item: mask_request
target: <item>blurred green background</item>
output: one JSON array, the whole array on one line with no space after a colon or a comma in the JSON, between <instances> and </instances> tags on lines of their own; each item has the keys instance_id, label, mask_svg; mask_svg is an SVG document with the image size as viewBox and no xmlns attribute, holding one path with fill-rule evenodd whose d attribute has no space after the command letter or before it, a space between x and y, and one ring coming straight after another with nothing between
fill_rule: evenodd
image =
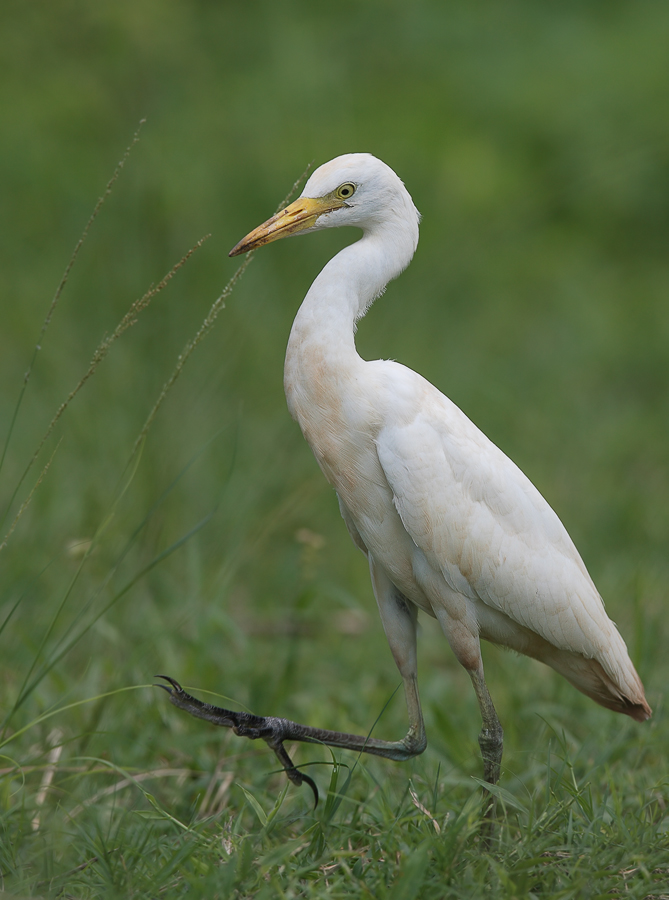
<instances>
[{"instance_id":1,"label":"blurred green background","mask_svg":"<svg viewBox=\"0 0 669 900\"><path fill-rule=\"evenodd\" d=\"M292 318L311 281L330 256L356 234L342 231L272 245L259 252L159 412L130 485L119 495L132 445L179 353L237 267L227 250L271 213L306 167L349 151L371 151L399 172L424 217L415 261L361 323L357 343L362 356L394 358L418 370L452 398L531 478L565 522L629 645L659 715L667 677L664 614L668 576L669 458L669 115L669 8L665 2L392 2L216 2L212 0L119 0L97 3L4 1L0 14L0 191L0 437L3 443L48 305L89 215L143 117L141 136L79 255L38 354L0 476L2 512L52 416L85 371L97 345L137 298L205 234L213 235L119 341L65 413L6 515L2 538L55 447L53 463L1 554L0 625L20 600L0 636L1 711L10 712L31 669L39 681L10 720L10 729L22 726L53 704L145 682L162 670L190 685L221 691L256 710L349 730L369 730L399 681L376 614L365 561L348 539L333 495L284 405L281 365ZM69 755L107 756L120 766L153 766L170 754L212 768L221 752L221 735L171 709L165 696L148 689L73 710L57 718ZM488 679L508 736L507 780L522 777L546 750L541 730L550 716L585 742L616 734L628 724L596 708L540 665L487 649ZM419 651L431 754L451 774L478 772L476 703L444 640L426 621ZM240 753L241 778L260 783L275 763L262 750L226 742L227 753ZM398 738L405 729L405 704L398 693L375 733ZM45 752L51 720L11 751L27 764ZM211 514L202 528L101 613L136 575ZM61 784L59 802L72 803L100 785ZM82 547L107 522L81 572ZM81 633L83 637L43 675L65 645Z\"/></svg>"}]
</instances>

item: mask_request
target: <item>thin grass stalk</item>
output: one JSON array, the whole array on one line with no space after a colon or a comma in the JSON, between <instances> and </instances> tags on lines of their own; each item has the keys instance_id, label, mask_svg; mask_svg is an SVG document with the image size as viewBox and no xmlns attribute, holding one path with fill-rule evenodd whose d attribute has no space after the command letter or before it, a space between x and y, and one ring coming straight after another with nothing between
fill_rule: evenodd
<instances>
[{"instance_id":1,"label":"thin grass stalk","mask_svg":"<svg viewBox=\"0 0 669 900\"><path fill-rule=\"evenodd\" d=\"M31 683L27 685L15 705L13 712L19 707L46 676L88 632L99 619L104 615L147 574L164 560L181 547L206 525L214 515L215 509L181 537L160 553L130 579L92 619L64 646L60 652L50 659L35 677Z\"/></svg>"},{"instance_id":2,"label":"thin grass stalk","mask_svg":"<svg viewBox=\"0 0 669 900\"><path fill-rule=\"evenodd\" d=\"M99 199L76 245L52 300L45 318L28 367L25 373L23 383L12 416L0 460L0 472L1 472L14 428L25 393L38 353L41 349L43 338L50 324L59 300L81 249L105 201L110 194L133 148L140 138L140 131L146 120L142 118L130 144L117 165L111 178L108 182L105 191ZM3 522L6 515L6 511L3 517ZM8 508L14 498L14 494Z\"/></svg>"},{"instance_id":3,"label":"thin grass stalk","mask_svg":"<svg viewBox=\"0 0 669 900\"><path fill-rule=\"evenodd\" d=\"M45 675L41 674L28 686L29 680L34 671L64 609L88 557L113 516L116 506L124 494L133 478L139 463L139 458L124 488L115 500L111 511L102 521L92 539L74 574L70 580L69 584L34 655L33 660L24 678L15 702L0 726L0 734L3 733L12 716Z\"/></svg>"},{"instance_id":4,"label":"thin grass stalk","mask_svg":"<svg viewBox=\"0 0 669 900\"><path fill-rule=\"evenodd\" d=\"M6 546L21 517L31 501L37 488L38 488L50 467L60 444L60 440L54 449L51 456L47 462L30 492L22 504L0 546L1 552Z\"/></svg>"},{"instance_id":5,"label":"thin grass stalk","mask_svg":"<svg viewBox=\"0 0 669 900\"><path fill-rule=\"evenodd\" d=\"M58 706L47 711L41 714L25 725L18 729L10 735L0 739L0 751L10 743L29 731L29 730L63 712L119 694L124 692L137 690L154 686L149 684L141 685L127 685L92 697L74 701L63 706Z\"/></svg>"},{"instance_id":6,"label":"thin grass stalk","mask_svg":"<svg viewBox=\"0 0 669 900\"><path fill-rule=\"evenodd\" d=\"M126 330L137 322L138 315L147 308L153 298L165 287L178 271L211 235L205 235L176 263L157 285L152 286L146 293L132 303L129 309L111 334L103 339L95 350L88 369L75 387L57 410L17 484L7 506L6 514L13 502L21 485L37 459L44 445L61 417L71 402L95 372L108 353L111 346ZM0 546L0 551L5 547L8 537L16 526L27 504L23 503L16 517L8 535ZM46 468L35 486L39 484L46 472ZM32 498L33 489L28 500Z\"/></svg>"},{"instance_id":7,"label":"thin grass stalk","mask_svg":"<svg viewBox=\"0 0 669 900\"><path fill-rule=\"evenodd\" d=\"M136 439L130 454L130 462L145 438L163 402L177 380L190 356L197 346L212 328L220 311L225 308L225 301L230 294L252 260L253 254L251 251L226 285L222 292L212 305L209 312L194 337L188 341L179 355L175 366L169 378L165 383L146 420Z\"/></svg>"},{"instance_id":8,"label":"thin grass stalk","mask_svg":"<svg viewBox=\"0 0 669 900\"><path fill-rule=\"evenodd\" d=\"M100 586L79 611L70 625L70 631L74 628L110 583L115 574L137 539L139 535L149 522L154 514L171 493L180 480L211 443L217 439L221 432L218 432L197 451L153 504L129 537L123 549ZM116 506L129 487L138 469L140 456L134 462L132 473L121 490L110 512L105 518L87 548L82 564L98 542L101 534L114 517ZM212 510L199 526L202 527L215 513L222 499L223 495L232 476L236 454L236 440L235 450L227 476L224 480L217 500ZM59 648L67 636L66 634L55 646L54 653ZM81 571L81 564L76 574L77 579ZM99 614L93 621L97 621Z\"/></svg>"},{"instance_id":9,"label":"thin grass stalk","mask_svg":"<svg viewBox=\"0 0 669 900\"><path fill-rule=\"evenodd\" d=\"M188 341L179 356L173 372L165 383L136 440L131 452L131 459L147 434L163 402L177 380L190 356L198 345L212 329L219 314L225 307L225 301L246 270L254 255L253 250L246 255L243 263L239 267L228 282L219 296L212 305L202 324L193 338ZM286 205L310 170L311 163L294 183L289 192L277 208L277 212Z\"/></svg>"},{"instance_id":10,"label":"thin grass stalk","mask_svg":"<svg viewBox=\"0 0 669 900\"><path fill-rule=\"evenodd\" d=\"M64 596L42 640L12 708L0 727L0 734L4 731L12 716L45 677L88 632L99 619L107 612L145 575L166 558L186 543L189 539L209 522L218 508L232 473L232 466L213 509L198 523L153 559L116 593L76 635L67 641L73 629L109 584L142 530L188 469L204 451L203 447L187 464L153 505L133 532L102 583L79 612L63 637L56 644L49 659L31 681L31 676L37 667L38 661L47 643L80 575L86 560L114 515L114 509L127 490L137 470L141 457L135 458L132 474L127 480L111 511L100 525L69 584Z\"/></svg>"}]
</instances>

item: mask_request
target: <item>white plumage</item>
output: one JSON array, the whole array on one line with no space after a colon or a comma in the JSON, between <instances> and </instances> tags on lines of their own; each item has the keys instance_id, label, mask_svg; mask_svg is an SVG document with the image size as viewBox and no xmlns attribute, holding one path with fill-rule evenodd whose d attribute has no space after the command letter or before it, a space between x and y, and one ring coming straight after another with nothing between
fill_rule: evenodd
<instances>
[{"instance_id":1,"label":"white plumage","mask_svg":"<svg viewBox=\"0 0 669 900\"><path fill-rule=\"evenodd\" d=\"M480 637L546 662L596 702L641 721L651 716L643 689L625 646L563 524L529 480L450 400L414 371L392 361L364 361L355 350L355 324L388 283L410 263L418 241L419 214L402 182L386 164L368 154L347 154L322 166L310 177L300 198L249 235L230 254L235 255L286 235L345 225L360 226L363 238L338 253L317 276L296 317L288 344L285 368L285 388L290 414L297 420L325 476L337 492L343 517L355 543L367 554L382 621L405 686L410 722L410 731L402 742L368 741L362 749L400 759L423 750L425 739L416 679L416 614L418 608L437 618L455 654L472 678L483 716L481 743L487 780L498 780L503 735L484 681L479 642Z\"/></svg>"}]
</instances>

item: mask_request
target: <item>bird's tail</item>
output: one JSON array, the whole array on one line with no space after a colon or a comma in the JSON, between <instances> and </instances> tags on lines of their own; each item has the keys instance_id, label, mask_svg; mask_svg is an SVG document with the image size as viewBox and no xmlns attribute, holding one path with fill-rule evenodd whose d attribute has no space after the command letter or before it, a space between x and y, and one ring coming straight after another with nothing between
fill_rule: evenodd
<instances>
[{"instance_id":1,"label":"bird's tail","mask_svg":"<svg viewBox=\"0 0 669 900\"><path fill-rule=\"evenodd\" d=\"M640 722L651 718L652 711L646 700L643 685L628 655L621 638L626 665L621 668L620 663L621 655L617 654L615 672L608 673L597 659L589 659L575 653L560 651L543 660L561 674L576 688L599 704L611 710L625 714Z\"/></svg>"}]
</instances>

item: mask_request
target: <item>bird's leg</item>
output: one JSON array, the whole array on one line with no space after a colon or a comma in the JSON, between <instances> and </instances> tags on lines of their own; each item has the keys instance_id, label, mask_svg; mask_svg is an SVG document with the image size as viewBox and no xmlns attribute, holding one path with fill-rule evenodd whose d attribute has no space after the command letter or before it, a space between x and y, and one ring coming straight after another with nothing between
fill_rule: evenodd
<instances>
[{"instance_id":1,"label":"bird's leg","mask_svg":"<svg viewBox=\"0 0 669 900\"><path fill-rule=\"evenodd\" d=\"M360 752L364 752L403 762L423 751L424 744L405 740L396 742L385 741L369 737L306 726L289 720L275 717L264 717L245 712L238 712L214 706L198 700L187 693L177 681L168 676L156 676L163 679L169 684L159 685L169 693L171 703L195 717L203 719L219 726L231 728L236 735L253 739L262 738L274 752L291 782L297 786L307 783L314 793L315 803L318 804L318 790L313 780L295 767L283 745L286 740L320 744Z\"/></svg>"},{"instance_id":2,"label":"bird's leg","mask_svg":"<svg viewBox=\"0 0 669 900\"><path fill-rule=\"evenodd\" d=\"M311 727L282 718L257 716L249 713L232 711L201 702L184 691L180 684L168 676L158 676L166 681L167 685L158 685L169 693L172 704L196 717L233 730L235 734L252 739L262 738L275 753L291 782L298 786L306 782L311 788L318 803L318 793L314 781L296 768L283 745L286 740L320 744L379 756L398 761L404 761L422 753L426 746L426 737L417 684L416 637L417 609L395 587L382 570L376 566L370 554L370 566L373 584L384 628L395 660L403 680L409 717L409 730L402 740L394 742L358 735Z\"/></svg>"},{"instance_id":3,"label":"bird's leg","mask_svg":"<svg viewBox=\"0 0 669 900\"><path fill-rule=\"evenodd\" d=\"M409 729L405 737L400 743L404 745L411 756L420 754L425 750L427 743L418 689L416 641L417 607L404 597L369 553L368 554L372 584L384 630L394 659L403 681L409 721Z\"/></svg>"},{"instance_id":4,"label":"bird's leg","mask_svg":"<svg viewBox=\"0 0 669 900\"><path fill-rule=\"evenodd\" d=\"M503 730L495 709L484 678L482 664L478 669L468 671L475 690L482 718L482 729L478 739L484 766L484 779L491 784L497 784L500 776L501 763L503 751Z\"/></svg>"},{"instance_id":5,"label":"bird's leg","mask_svg":"<svg viewBox=\"0 0 669 900\"><path fill-rule=\"evenodd\" d=\"M495 709L484 678L482 662L478 668L469 672L476 694L482 718L482 728L478 739L484 766L484 779L492 785L496 785L499 780L503 750L503 730ZM487 792L483 813L484 821L482 828L482 837L485 847L489 848L493 837L496 808L496 799L492 793Z\"/></svg>"},{"instance_id":6,"label":"bird's leg","mask_svg":"<svg viewBox=\"0 0 669 900\"><path fill-rule=\"evenodd\" d=\"M435 614L456 657L471 678L481 713L482 725L479 740L484 767L484 779L491 784L496 784L499 780L503 746L503 731L485 681L478 632L474 622L468 620L466 601L462 598L456 596L449 598L452 604L448 610L444 605L434 607Z\"/></svg>"},{"instance_id":7,"label":"bird's leg","mask_svg":"<svg viewBox=\"0 0 669 900\"><path fill-rule=\"evenodd\" d=\"M482 720L482 728L478 739L483 761L485 782L495 786L499 780L503 748L503 730L495 709L485 681L478 632L474 622L468 619L466 603L463 599L458 607L458 596L450 596L450 609L443 605L434 607L435 614L454 653L471 678L478 702ZM492 834L495 811L495 799L493 794L488 791L485 798L484 815L485 822L482 831L485 844L489 844Z\"/></svg>"}]
</instances>

